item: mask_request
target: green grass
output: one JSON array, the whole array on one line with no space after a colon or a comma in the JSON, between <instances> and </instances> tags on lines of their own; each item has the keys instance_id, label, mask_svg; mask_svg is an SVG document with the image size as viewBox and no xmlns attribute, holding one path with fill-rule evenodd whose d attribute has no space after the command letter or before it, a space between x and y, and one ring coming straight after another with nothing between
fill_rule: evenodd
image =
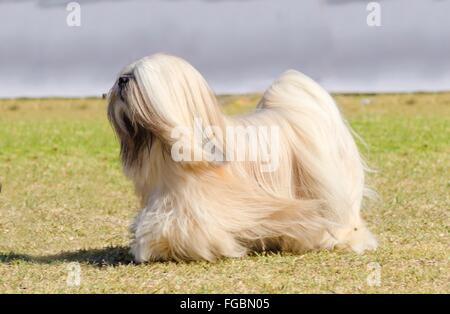
<instances>
[{"instance_id":1,"label":"green grass","mask_svg":"<svg viewBox=\"0 0 450 314\"><path fill-rule=\"evenodd\" d=\"M369 175L368 182L380 195L380 201L367 204L364 213L370 227L379 238L380 246L377 251L361 255L340 251L316 251L302 255L282 254L257 254L240 259L224 259L212 264L206 262L133 264L128 253L128 224L139 205L130 184L122 175L118 158L118 145L106 118L104 99L21 99L0 101L0 181L2 185L0 196L0 292L49 293L126 292L261 293L302 293L306 292L345 293L362 292L377 293L450 292L449 242L450 174L450 93L437 94L335 95L336 99L354 129L365 139L367 146L361 148L375 172ZM220 97L228 114L247 111L255 105L258 95ZM69 262L79 262L81 266L81 286L68 286L66 282ZM381 266L381 285L369 286L366 281L372 261ZM372 99L369 105L362 105L362 98Z\"/></svg>"}]
</instances>

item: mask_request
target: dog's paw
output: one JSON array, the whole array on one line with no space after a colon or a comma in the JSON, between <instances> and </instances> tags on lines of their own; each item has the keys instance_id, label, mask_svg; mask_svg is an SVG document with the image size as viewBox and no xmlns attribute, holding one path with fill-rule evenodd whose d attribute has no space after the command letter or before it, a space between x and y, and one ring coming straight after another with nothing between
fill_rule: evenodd
<instances>
[{"instance_id":1,"label":"dog's paw","mask_svg":"<svg viewBox=\"0 0 450 314\"><path fill-rule=\"evenodd\" d=\"M365 227L360 230L354 230L354 234L350 241L349 245L352 250L353 251L359 254L361 254L367 251L375 250L378 246L378 243L374 235Z\"/></svg>"},{"instance_id":2,"label":"dog's paw","mask_svg":"<svg viewBox=\"0 0 450 314\"><path fill-rule=\"evenodd\" d=\"M340 228L334 231L332 235L330 234L326 235L323 240L321 247L332 249L334 248L339 249L350 250L356 253L361 254L367 251L374 250L378 247L378 242L371 232L364 226L360 226L358 227Z\"/></svg>"}]
</instances>

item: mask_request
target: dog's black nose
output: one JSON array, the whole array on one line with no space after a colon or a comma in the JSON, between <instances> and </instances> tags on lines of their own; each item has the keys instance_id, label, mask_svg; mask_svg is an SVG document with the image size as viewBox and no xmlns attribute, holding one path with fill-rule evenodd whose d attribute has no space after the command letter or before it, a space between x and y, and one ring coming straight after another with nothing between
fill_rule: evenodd
<instances>
[{"instance_id":1,"label":"dog's black nose","mask_svg":"<svg viewBox=\"0 0 450 314\"><path fill-rule=\"evenodd\" d=\"M123 76L119 78L118 82L119 88L123 88L128 82L129 81L129 77L127 76Z\"/></svg>"}]
</instances>

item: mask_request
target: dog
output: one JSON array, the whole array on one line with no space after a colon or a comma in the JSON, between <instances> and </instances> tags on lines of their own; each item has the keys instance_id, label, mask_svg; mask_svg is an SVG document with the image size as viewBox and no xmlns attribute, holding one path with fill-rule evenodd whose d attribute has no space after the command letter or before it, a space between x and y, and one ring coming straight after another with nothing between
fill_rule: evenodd
<instances>
[{"instance_id":1,"label":"dog","mask_svg":"<svg viewBox=\"0 0 450 314\"><path fill-rule=\"evenodd\" d=\"M215 96L201 74L185 60L168 54L155 54L141 59L125 67L118 76L108 95L108 117L120 142L120 154L125 175L133 182L142 207L131 225L131 252L137 262L174 260L202 260L213 261L223 257L241 257L252 251L277 250L300 253L310 250L341 248L359 253L377 248L377 242L360 215L362 200L369 190L364 184L367 168L359 152L351 131L331 96L312 79L294 70L285 72L265 91L254 112L240 116L224 116ZM220 158L230 154L230 140L217 135L229 128L275 126L278 131L275 166L268 170L267 163L263 161L261 149L256 149L256 158L249 160ZM200 139L191 132L183 133L183 143L189 143L178 151L189 157L198 152L210 157L212 151L217 158L174 158L174 148L179 142L173 131L178 129L189 130L196 129L195 120L201 120L201 125L212 126L215 131L204 132ZM204 144L205 138L209 140L208 155Z\"/></svg>"}]
</instances>

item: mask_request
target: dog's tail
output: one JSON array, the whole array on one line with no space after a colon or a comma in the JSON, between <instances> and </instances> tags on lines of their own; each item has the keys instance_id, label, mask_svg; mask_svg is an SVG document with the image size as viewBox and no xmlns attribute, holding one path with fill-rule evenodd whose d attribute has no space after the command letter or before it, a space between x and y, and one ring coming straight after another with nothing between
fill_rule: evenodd
<instances>
[{"instance_id":1,"label":"dog's tail","mask_svg":"<svg viewBox=\"0 0 450 314\"><path fill-rule=\"evenodd\" d=\"M289 122L281 126L288 139L290 148L298 171L300 194L304 196L325 201L327 205L329 216L333 217L334 221L343 226L346 231L362 229L362 221L359 214L362 198L365 191L364 180L365 166L352 135L350 128L343 118L332 97L319 85L308 77L297 71L289 70L281 75L269 88L265 93L258 107L263 110L269 110L280 116L280 120Z\"/></svg>"}]
</instances>

